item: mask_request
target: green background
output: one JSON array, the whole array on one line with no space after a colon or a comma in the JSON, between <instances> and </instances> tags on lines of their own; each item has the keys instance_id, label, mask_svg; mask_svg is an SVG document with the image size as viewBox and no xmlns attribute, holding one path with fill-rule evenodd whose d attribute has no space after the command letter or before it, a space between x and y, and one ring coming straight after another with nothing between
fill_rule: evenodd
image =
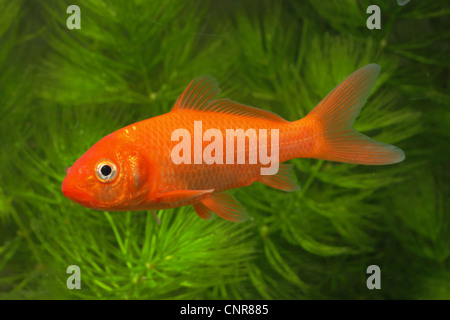
<instances>
[{"instance_id":1,"label":"green background","mask_svg":"<svg viewBox=\"0 0 450 320\"><path fill-rule=\"evenodd\" d=\"M311 0L307 1L198 1L91 0L73 1L0 0L0 299L450 299L449 127L449 68L450 8L447 1L411 1L403 7L392 1ZM232 191L252 217L245 223L231 223L217 217L211 221L201 220L190 207L158 212L161 225L147 212L106 213L81 207L64 197L60 190L66 168L103 136L128 124L167 112L190 80L205 73L215 76L223 90L221 96L274 112L291 121L304 117L330 90L356 69L374 61L383 68L372 94L354 126L376 140L397 145L405 151L406 161L391 166L361 166L307 159L294 159L296 176L302 188L299 192L287 193L258 184ZM366 8L372 3L381 6L381 30L368 30ZM81 30L68 30L66 8L77 3L81 10ZM69 290L66 286L68 265L81 267L81 290ZM369 290L366 286L368 265L381 267L381 290Z\"/></svg>"}]
</instances>

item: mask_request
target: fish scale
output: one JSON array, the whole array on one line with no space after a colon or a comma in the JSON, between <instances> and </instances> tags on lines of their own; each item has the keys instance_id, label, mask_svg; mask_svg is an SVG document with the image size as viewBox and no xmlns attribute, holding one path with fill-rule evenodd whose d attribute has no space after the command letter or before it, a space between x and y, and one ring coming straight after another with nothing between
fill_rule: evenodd
<instances>
[{"instance_id":1,"label":"fish scale","mask_svg":"<svg viewBox=\"0 0 450 320\"><path fill-rule=\"evenodd\" d=\"M167 183L180 190L206 188L220 191L236 187L243 184L247 185L259 178L261 164L248 165L232 164L214 165L192 163L175 165L170 157L170 151L177 142L171 141L172 132L180 128L187 128L191 133L191 154L194 155L193 140L193 133L194 121L202 121L202 138L204 132L209 129L218 129L226 138L226 129L255 129L259 140L258 129L268 129L268 141L270 141L270 129L279 129L280 146L287 145L286 149L281 147L280 158L283 162L290 159L286 158L300 152L301 148L293 144L289 144L284 141L292 135L291 131L297 134L302 134L303 130L292 130L291 124L287 122L281 124L266 120L256 119L251 122L236 115L220 114L209 112L186 112L182 115L166 115L142 121L143 135L148 140L150 136L152 141L158 141L158 143L149 143L145 147L149 154L154 154L154 150L159 150L155 155L155 161L159 162L162 169L160 174L169 179ZM226 146L224 142L223 161L225 163ZM203 141L202 150L211 142ZM248 163L248 145L246 151L246 163ZM154 128L164 128L161 132ZM237 149L234 147L234 154L237 155Z\"/></svg>"}]
</instances>

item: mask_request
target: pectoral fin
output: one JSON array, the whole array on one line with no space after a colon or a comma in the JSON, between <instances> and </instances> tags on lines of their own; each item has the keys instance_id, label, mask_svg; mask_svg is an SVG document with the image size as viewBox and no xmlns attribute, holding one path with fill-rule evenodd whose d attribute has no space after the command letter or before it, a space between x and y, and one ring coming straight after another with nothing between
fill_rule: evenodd
<instances>
[{"instance_id":1,"label":"pectoral fin","mask_svg":"<svg viewBox=\"0 0 450 320\"><path fill-rule=\"evenodd\" d=\"M156 194L155 197L155 201L160 202L168 203L179 202L187 200L207 194L211 193L215 190L213 189L209 189L211 190L178 190L162 193Z\"/></svg>"},{"instance_id":2,"label":"pectoral fin","mask_svg":"<svg viewBox=\"0 0 450 320\"><path fill-rule=\"evenodd\" d=\"M232 194L224 192L208 195L205 199L201 200L201 204L208 209L214 212L221 217L227 220L235 222L242 222L248 219L248 215L244 208L238 202ZM207 214L208 211L203 208L198 211L196 207L196 212L202 217L210 217L210 213Z\"/></svg>"}]
</instances>

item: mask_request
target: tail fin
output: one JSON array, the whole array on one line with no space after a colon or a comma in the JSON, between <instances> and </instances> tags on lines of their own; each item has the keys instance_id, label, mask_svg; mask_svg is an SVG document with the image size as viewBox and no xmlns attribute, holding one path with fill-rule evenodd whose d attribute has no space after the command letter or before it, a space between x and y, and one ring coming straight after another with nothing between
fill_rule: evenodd
<instances>
[{"instance_id":1,"label":"tail fin","mask_svg":"<svg viewBox=\"0 0 450 320\"><path fill-rule=\"evenodd\" d=\"M378 165L391 164L403 161L405 156L402 150L394 146L375 141L353 129L352 126L361 109L364 105L375 83L380 71L380 66L376 64L369 64L350 75L334 89L308 114L307 118L311 120L314 119L318 127L321 127L322 137L323 140L317 154L313 157L322 159L350 163L370 165Z\"/></svg>"}]
</instances>

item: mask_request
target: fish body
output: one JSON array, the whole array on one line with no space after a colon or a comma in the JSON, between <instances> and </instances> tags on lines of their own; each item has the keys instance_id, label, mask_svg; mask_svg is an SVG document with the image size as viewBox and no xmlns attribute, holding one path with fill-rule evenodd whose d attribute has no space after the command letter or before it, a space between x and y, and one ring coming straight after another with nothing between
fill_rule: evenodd
<instances>
[{"instance_id":1,"label":"fish body","mask_svg":"<svg viewBox=\"0 0 450 320\"><path fill-rule=\"evenodd\" d=\"M261 182L278 189L286 191L299 190L292 171L292 165L283 163L294 158L313 158L352 163L375 165L395 163L404 160L404 153L398 148L375 141L359 133L352 128L354 120L367 99L379 73L379 65L371 64L358 70L347 78L331 92L305 118L290 122L271 112L251 107L226 99L216 99L220 91L214 78L207 76L194 79L180 96L169 113L135 123L118 130L103 138L82 155L69 170L62 186L64 195L82 205L94 209L112 211L153 210L192 205L200 218L209 219L215 213L229 221L244 221L247 217L245 210L227 190L247 186L255 182ZM263 164L261 158L270 156L274 163L270 164L276 169L267 175L262 171L269 166L267 161ZM189 139L176 134L180 129L189 134ZM213 156L213 161L203 159L205 155ZM245 142L238 147L240 139ZM230 143L235 147L227 149Z\"/></svg>"}]
</instances>

